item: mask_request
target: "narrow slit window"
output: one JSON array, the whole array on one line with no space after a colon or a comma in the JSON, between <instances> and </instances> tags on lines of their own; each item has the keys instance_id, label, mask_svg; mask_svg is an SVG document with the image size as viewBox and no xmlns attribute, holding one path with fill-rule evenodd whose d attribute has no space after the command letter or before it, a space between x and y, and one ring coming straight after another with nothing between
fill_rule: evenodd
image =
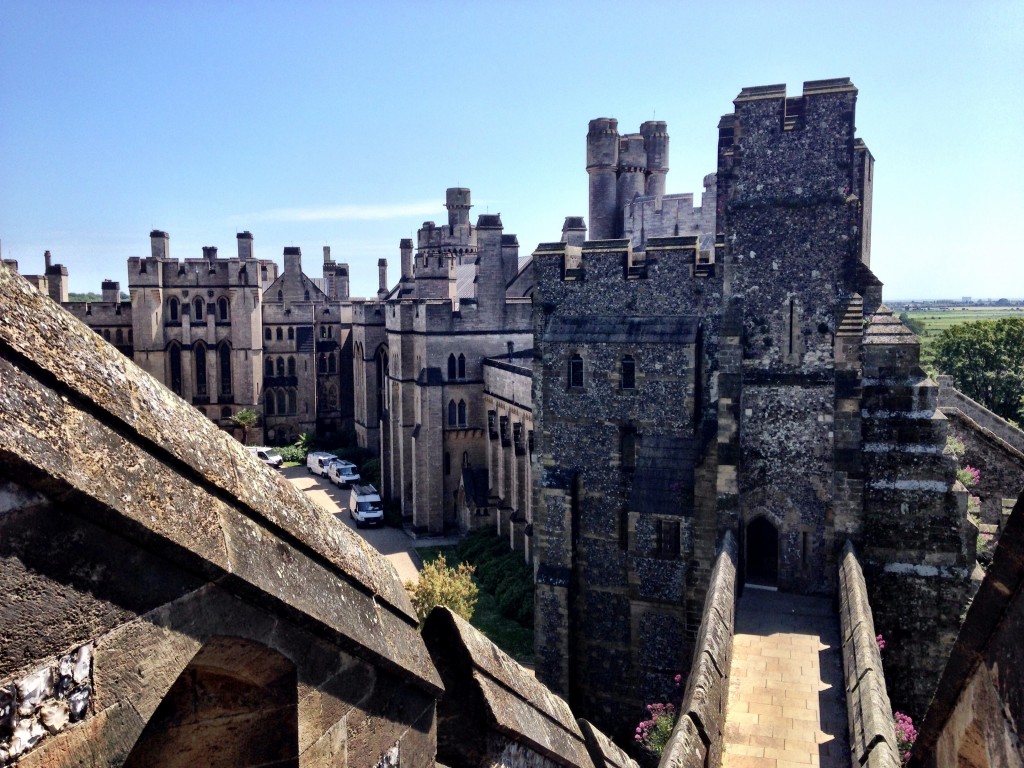
<instances>
[{"instance_id":1,"label":"narrow slit window","mask_svg":"<svg viewBox=\"0 0 1024 768\"><path fill-rule=\"evenodd\" d=\"M626 355L621 362L621 389L635 389L635 361L632 355Z\"/></svg>"}]
</instances>

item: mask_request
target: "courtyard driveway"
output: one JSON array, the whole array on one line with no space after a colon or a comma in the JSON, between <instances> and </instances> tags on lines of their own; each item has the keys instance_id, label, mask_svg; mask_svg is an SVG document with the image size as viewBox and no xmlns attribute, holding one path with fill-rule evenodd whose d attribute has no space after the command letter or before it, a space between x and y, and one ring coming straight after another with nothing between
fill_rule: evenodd
<instances>
[{"instance_id":1,"label":"courtyard driveway","mask_svg":"<svg viewBox=\"0 0 1024 768\"><path fill-rule=\"evenodd\" d=\"M456 539L443 538L413 539L401 529L386 526L358 529L348 515L346 505L349 492L347 488L338 488L326 478L320 478L309 473L304 465L282 470L282 475L303 492L317 505L331 513L339 523L348 526L382 554L394 565L402 582L417 582L421 562L415 551L415 546L437 546L455 543Z\"/></svg>"}]
</instances>

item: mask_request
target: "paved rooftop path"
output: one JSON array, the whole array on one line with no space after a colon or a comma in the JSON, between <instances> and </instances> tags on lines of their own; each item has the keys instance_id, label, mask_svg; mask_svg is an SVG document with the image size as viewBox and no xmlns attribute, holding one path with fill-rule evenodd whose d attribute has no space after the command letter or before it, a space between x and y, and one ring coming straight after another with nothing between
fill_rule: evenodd
<instances>
[{"instance_id":1,"label":"paved rooftop path","mask_svg":"<svg viewBox=\"0 0 1024 768\"><path fill-rule=\"evenodd\" d=\"M746 588L738 605L727 714L723 768L848 768L850 763L838 617L827 599Z\"/></svg>"}]
</instances>

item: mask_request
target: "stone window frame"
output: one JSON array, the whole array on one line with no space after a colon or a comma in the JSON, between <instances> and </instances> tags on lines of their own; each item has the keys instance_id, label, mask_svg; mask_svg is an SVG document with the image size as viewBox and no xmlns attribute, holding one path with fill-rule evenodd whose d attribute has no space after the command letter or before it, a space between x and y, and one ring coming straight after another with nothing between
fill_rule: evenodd
<instances>
[{"instance_id":1,"label":"stone window frame","mask_svg":"<svg viewBox=\"0 0 1024 768\"><path fill-rule=\"evenodd\" d=\"M281 327L277 327L275 336L277 341L282 341L283 339L283 332Z\"/></svg>"},{"instance_id":2,"label":"stone window frame","mask_svg":"<svg viewBox=\"0 0 1024 768\"><path fill-rule=\"evenodd\" d=\"M681 541L680 520L659 518L654 521L655 525L655 556L662 559L674 559L679 557L681 549Z\"/></svg>"},{"instance_id":3,"label":"stone window frame","mask_svg":"<svg viewBox=\"0 0 1024 768\"><path fill-rule=\"evenodd\" d=\"M450 399L447 408L447 424L449 427L453 427L457 426L457 406L454 399Z\"/></svg>"},{"instance_id":4,"label":"stone window frame","mask_svg":"<svg viewBox=\"0 0 1024 768\"><path fill-rule=\"evenodd\" d=\"M583 356L578 352L574 352L569 358L567 362L567 371L568 389L573 390L581 390L585 388L585 369Z\"/></svg>"},{"instance_id":5,"label":"stone window frame","mask_svg":"<svg viewBox=\"0 0 1024 768\"><path fill-rule=\"evenodd\" d=\"M177 297L171 296L167 302L168 316L169 322L180 322L181 315L180 308L180 302Z\"/></svg>"},{"instance_id":6,"label":"stone window frame","mask_svg":"<svg viewBox=\"0 0 1024 768\"><path fill-rule=\"evenodd\" d=\"M275 361L275 376L285 376L285 360L281 357L277 357Z\"/></svg>"},{"instance_id":7,"label":"stone window frame","mask_svg":"<svg viewBox=\"0 0 1024 768\"><path fill-rule=\"evenodd\" d=\"M466 358L464 354L460 353L457 359L457 378L460 380L466 380Z\"/></svg>"},{"instance_id":8,"label":"stone window frame","mask_svg":"<svg viewBox=\"0 0 1024 768\"><path fill-rule=\"evenodd\" d=\"M227 298L222 296L217 300L217 309L218 313L217 318L219 322L230 322L230 315L229 302Z\"/></svg>"},{"instance_id":9,"label":"stone window frame","mask_svg":"<svg viewBox=\"0 0 1024 768\"><path fill-rule=\"evenodd\" d=\"M264 337L265 341L273 341L273 330L269 326L264 328Z\"/></svg>"},{"instance_id":10,"label":"stone window frame","mask_svg":"<svg viewBox=\"0 0 1024 768\"><path fill-rule=\"evenodd\" d=\"M635 471L638 451L639 435L634 425L625 425L620 432L620 465L623 470L627 472L631 472Z\"/></svg>"},{"instance_id":11,"label":"stone window frame","mask_svg":"<svg viewBox=\"0 0 1024 768\"><path fill-rule=\"evenodd\" d=\"M455 380L457 372L457 362L454 353L451 353L448 358L447 363L447 376L449 380Z\"/></svg>"},{"instance_id":12,"label":"stone window frame","mask_svg":"<svg viewBox=\"0 0 1024 768\"><path fill-rule=\"evenodd\" d=\"M233 394L233 386L231 357L232 349L230 343L225 340L220 343L217 348L218 386L219 394L223 396L229 396Z\"/></svg>"},{"instance_id":13,"label":"stone window frame","mask_svg":"<svg viewBox=\"0 0 1024 768\"><path fill-rule=\"evenodd\" d=\"M182 352L181 344L177 341L173 341L167 345L168 369L168 384L171 390L180 396L183 392L182 362L181 358Z\"/></svg>"},{"instance_id":14,"label":"stone window frame","mask_svg":"<svg viewBox=\"0 0 1024 768\"><path fill-rule=\"evenodd\" d=\"M208 393L207 346L200 340L193 347L195 386L195 392L197 396L206 397Z\"/></svg>"},{"instance_id":15,"label":"stone window frame","mask_svg":"<svg viewBox=\"0 0 1024 768\"><path fill-rule=\"evenodd\" d=\"M267 416L272 416L276 415L276 392L272 389L267 389L264 397L265 405L265 411Z\"/></svg>"},{"instance_id":16,"label":"stone window frame","mask_svg":"<svg viewBox=\"0 0 1024 768\"><path fill-rule=\"evenodd\" d=\"M468 411L466 403L464 399L460 399L457 407L458 415L458 423L459 427L464 428L467 426L468 422L467 415Z\"/></svg>"},{"instance_id":17,"label":"stone window frame","mask_svg":"<svg viewBox=\"0 0 1024 768\"><path fill-rule=\"evenodd\" d=\"M272 377L274 374L274 360L272 356L266 356L264 364L264 377Z\"/></svg>"},{"instance_id":18,"label":"stone window frame","mask_svg":"<svg viewBox=\"0 0 1024 768\"><path fill-rule=\"evenodd\" d=\"M623 356L620 362L620 389L625 390L636 390L636 363L633 355L628 354Z\"/></svg>"},{"instance_id":19,"label":"stone window frame","mask_svg":"<svg viewBox=\"0 0 1024 768\"><path fill-rule=\"evenodd\" d=\"M197 324L205 321L205 301L200 297L196 297L193 301L193 314L192 323Z\"/></svg>"},{"instance_id":20,"label":"stone window frame","mask_svg":"<svg viewBox=\"0 0 1024 768\"><path fill-rule=\"evenodd\" d=\"M289 356L287 360L287 376L296 376L296 362L294 356Z\"/></svg>"}]
</instances>

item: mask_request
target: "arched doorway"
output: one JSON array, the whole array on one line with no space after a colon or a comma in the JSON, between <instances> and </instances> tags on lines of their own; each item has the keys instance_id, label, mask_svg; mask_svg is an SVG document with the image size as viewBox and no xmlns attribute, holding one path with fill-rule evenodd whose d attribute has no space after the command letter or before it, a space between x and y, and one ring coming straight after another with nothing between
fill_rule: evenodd
<instances>
[{"instance_id":1,"label":"arched doorway","mask_svg":"<svg viewBox=\"0 0 1024 768\"><path fill-rule=\"evenodd\" d=\"M746 528L746 583L755 585L775 587L778 583L779 537L777 529L767 517L759 516L749 522Z\"/></svg>"},{"instance_id":2,"label":"arched doorway","mask_svg":"<svg viewBox=\"0 0 1024 768\"><path fill-rule=\"evenodd\" d=\"M218 637L210 639L193 658L168 691L147 724L124 764L125 768L151 767L170 768L269 766L276 768L298 766L297 678L294 665L282 655L257 643L237 637Z\"/></svg>"}]
</instances>

